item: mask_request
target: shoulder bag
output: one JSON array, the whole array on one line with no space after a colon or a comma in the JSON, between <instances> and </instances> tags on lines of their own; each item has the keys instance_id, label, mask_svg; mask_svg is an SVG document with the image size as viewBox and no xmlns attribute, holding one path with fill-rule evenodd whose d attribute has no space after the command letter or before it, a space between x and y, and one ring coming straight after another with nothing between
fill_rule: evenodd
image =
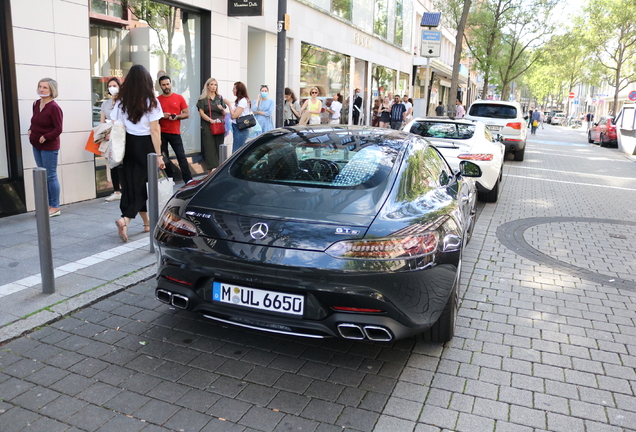
<instances>
[{"instance_id":1,"label":"shoulder bag","mask_svg":"<svg viewBox=\"0 0 636 432\"><path fill-rule=\"evenodd\" d=\"M236 120L236 124L238 129L240 130L244 130L252 127L256 125L256 120L253 114L253 113L250 112L249 114L239 117Z\"/></svg>"},{"instance_id":2,"label":"shoulder bag","mask_svg":"<svg viewBox=\"0 0 636 432\"><path fill-rule=\"evenodd\" d=\"M110 133L110 143L106 155L110 168L113 168L121 164L124 158L126 141L126 130L123 119L121 117L121 106L118 111L119 115L117 120L115 120Z\"/></svg>"},{"instance_id":3,"label":"shoulder bag","mask_svg":"<svg viewBox=\"0 0 636 432\"><path fill-rule=\"evenodd\" d=\"M209 125L211 134L216 135L225 134L225 123L223 118L218 119L216 120L212 119L212 113L210 100L211 99L207 98L207 101L209 109L209 116L212 121Z\"/></svg>"}]
</instances>

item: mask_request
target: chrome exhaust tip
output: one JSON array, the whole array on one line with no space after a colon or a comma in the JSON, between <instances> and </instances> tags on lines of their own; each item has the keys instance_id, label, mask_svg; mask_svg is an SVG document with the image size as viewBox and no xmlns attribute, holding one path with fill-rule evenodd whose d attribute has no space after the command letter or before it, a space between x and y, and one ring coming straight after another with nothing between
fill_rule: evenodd
<instances>
[{"instance_id":1,"label":"chrome exhaust tip","mask_svg":"<svg viewBox=\"0 0 636 432\"><path fill-rule=\"evenodd\" d=\"M161 289L156 289L155 296L156 294L156 299L163 303L170 304L171 304L172 293L168 291Z\"/></svg>"},{"instance_id":2,"label":"chrome exhaust tip","mask_svg":"<svg viewBox=\"0 0 636 432\"><path fill-rule=\"evenodd\" d=\"M387 342L393 339L392 335L389 330L383 327L377 326L364 326L364 333L369 340L376 341L382 341Z\"/></svg>"},{"instance_id":3,"label":"chrome exhaust tip","mask_svg":"<svg viewBox=\"0 0 636 432\"><path fill-rule=\"evenodd\" d=\"M185 296L178 294L172 294L171 304L175 307L178 308L183 309L187 309L189 305L189 298Z\"/></svg>"},{"instance_id":4,"label":"chrome exhaust tip","mask_svg":"<svg viewBox=\"0 0 636 432\"><path fill-rule=\"evenodd\" d=\"M347 323L342 323L337 325L340 336L346 339L357 340L362 340L366 338L362 329L359 325Z\"/></svg>"}]
</instances>

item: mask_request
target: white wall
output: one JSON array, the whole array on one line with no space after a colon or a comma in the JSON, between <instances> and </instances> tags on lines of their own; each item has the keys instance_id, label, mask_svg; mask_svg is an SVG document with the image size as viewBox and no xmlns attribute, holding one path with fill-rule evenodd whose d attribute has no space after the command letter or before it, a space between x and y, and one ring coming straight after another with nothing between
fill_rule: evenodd
<instances>
[{"instance_id":1,"label":"white wall","mask_svg":"<svg viewBox=\"0 0 636 432\"><path fill-rule=\"evenodd\" d=\"M56 101L64 112L63 132L61 136L61 147L58 159L58 173L61 189L60 199L62 204L80 201L95 197L95 175L93 154L84 150L92 122L89 41L88 2L84 0L38 0L36 8L32 1L12 0L11 2L21 138L23 156L25 184L28 210L34 210L34 198L32 169L36 166L27 134L32 114L32 106L37 97L36 93L38 81L46 76L58 81L59 95Z\"/></svg>"}]
</instances>

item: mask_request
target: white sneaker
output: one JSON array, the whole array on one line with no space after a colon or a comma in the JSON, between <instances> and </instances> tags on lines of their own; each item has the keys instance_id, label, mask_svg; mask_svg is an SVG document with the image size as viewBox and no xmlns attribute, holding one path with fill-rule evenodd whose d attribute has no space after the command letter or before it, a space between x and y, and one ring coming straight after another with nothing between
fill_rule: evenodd
<instances>
[{"instance_id":1,"label":"white sneaker","mask_svg":"<svg viewBox=\"0 0 636 432\"><path fill-rule=\"evenodd\" d=\"M110 202L110 201L121 200L121 193L113 192L112 194L105 199L105 201Z\"/></svg>"}]
</instances>

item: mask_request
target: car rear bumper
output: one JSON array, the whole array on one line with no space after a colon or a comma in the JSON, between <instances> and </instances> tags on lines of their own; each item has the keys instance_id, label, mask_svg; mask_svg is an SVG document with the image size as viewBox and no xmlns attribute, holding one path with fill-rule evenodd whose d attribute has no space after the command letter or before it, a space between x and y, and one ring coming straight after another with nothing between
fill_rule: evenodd
<instances>
[{"instance_id":1,"label":"car rear bumper","mask_svg":"<svg viewBox=\"0 0 636 432\"><path fill-rule=\"evenodd\" d=\"M438 319L449 297L458 276L459 253L441 253L419 260L384 261L340 260L319 252L304 252L257 246L252 260L245 260L219 253L229 246L223 241L214 241L204 247L198 242L197 247L177 248L159 242L159 264L155 294L158 299L175 307L198 312L211 319L240 326L278 333L319 338L330 337L341 337L349 339L388 340L399 339L420 333L431 327ZM265 311L214 301L212 294L214 281L245 287L304 296L305 308L302 316ZM379 310L382 312L338 312L334 307L353 307Z\"/></svg>"},{"instance_id":2,"label":"car rear bumper","mask_svg":"<svg viewBox=\"0 0 636 432\"><path fill-rule=\"evenodd\" d=\"M513 152L524 149L527 141L516 138L512 139L513 138L505 138L502 142L506 148L506 152Z\"/></svg>"}]
</instances>

